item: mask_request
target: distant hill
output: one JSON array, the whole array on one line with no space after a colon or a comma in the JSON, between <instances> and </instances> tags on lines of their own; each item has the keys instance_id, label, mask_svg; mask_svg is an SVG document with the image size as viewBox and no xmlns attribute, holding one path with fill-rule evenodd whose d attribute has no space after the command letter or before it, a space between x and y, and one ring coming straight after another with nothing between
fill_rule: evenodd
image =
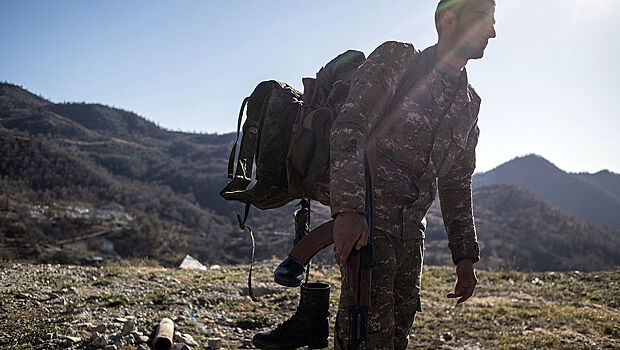
<instances>
[{"instance_id":1,"label":"distant hill","mask_svg":"<svg viewBox=\"0 0 620 350\"><path fill-rule=\"evenodd\" d=\"M207 263L245 263L249 262L250 244L248 233L239 229L235 214L242 214L241 203L224 201L218 194L228 180L225 176L229 154L235 135L199 134L169 131L134 113L98 104L74 103L56 104L12 84L0 83L0 255L0 260L18 260L46 262L85 263L100 255L105 259L145 257L169 266L178 264L187 253ZM585 270L612 268L617 265L618 231L587 223L552 206L531 193L506 186L482 188L480 183L492 184L491 177L476 175L477 188L474 194L478 227L486 266L503 265L523 269L556 270L578 268ZM252 209L248 223L253 228L257 245L257 259L283 257L292 244L293 214L296 202L282 208L266 211ZM617 177L604 175L572 174L563 193L571 190L576 184L587 186L597 193L613 193ZM442 245L443 230L439 210L435 205L429 214L428 246ZM537 166L526 162L516 168L523 166L529 175L546 171L561 175L562 171L541 161ZM329 208L313 203L312 226L329 219ZM443 248L428 256L427 262L442 264L450 263ZM611 195L591 198L583 194L595 208L608 202L597 202L598 198L616 199ZM320 260L333 261L330 247L321 255ZM589 264L574 252L580 243ZM535 242L545 246L543 251L527 245ZM583 243L578 236L589 238ZM537 239L523 238L527 234ZM231 125L237 120L233 114Z\"/></svg>"},{"instance_id":2,"label":"distant hill","mask_svg":"<svg viewBox=\"0 0 620 350\"><path fill-rule=\"evenodd\" d=\"M604 226L593 224L553 206L532 192L513 185L495 185L474 189L474 210L478 237L481 245L481 266L489 268L513 268L521 270L587 270L609 269L620 265L620 255L617 250L620 246L620 230L615 230ZM446 233L441 220L441 208L435 203L428 214L427 253L424 259L432 264L441 264L451 261L447 247Z\"/></svg>"},{"instance_id":3,"label":"distant hill","mask_svg":"<svg viewBox=\"0 0 620 350\"><path fill-rule=\"evenodd\" d=\"M593 174L585 173L571 174L574 176L597 187L602 190L610 194L620 201L620 175L606 170Z\"/></svg>"},{"instance_id":4,"label":"distant hill","mask_svg":"<svg viewBox=\"0 0 620 350\"><path fill-rule=\"evenodd\" d=\"M474 175L473 184L474 188L500 184L512 184L529 190L535 193L545 200L562 209L594 223L606 225L613 228L620 229L620 175L606 171L595 174L570 174L558 168L546 159L536 155L528 155L528 156L516 158L499 166L492 170Z\"/></svg>"}]
</instances>

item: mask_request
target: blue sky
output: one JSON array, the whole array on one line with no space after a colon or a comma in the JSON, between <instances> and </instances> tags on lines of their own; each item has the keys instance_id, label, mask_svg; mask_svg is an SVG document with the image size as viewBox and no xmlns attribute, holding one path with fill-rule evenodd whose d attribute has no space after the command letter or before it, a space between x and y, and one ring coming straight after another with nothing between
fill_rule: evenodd
<instances>
[{"instance_id":1,"label":"blue sky","mask_svg":"<svg viewBox=\"0 0 620 350\"><path fill-rule=\"evenodd\" d=\"M301 89L301 77L314 75L321 65L346 49L354 48L369 53L382 42L388 40L408 41L421 48L434 44L436 40L433 18L436 1L387 1L357 0L292 2L288 1L59 1L0 0L0 80L18 84L55 102L70 101L97 102L133 111L170 129L222 133L234 130L241 100L262 80L278 79ZM483 99L479 120L481 134L478 149L478 171L488 170L516 156L536 152L567 171L597 171L606 168L620 174L620 114L618 106L620 73L620 25L617 16L620 12L620 0L497 0L497 38L490 42L484 59L468 63L469 79Z\"/></svg>"}]
</instances>

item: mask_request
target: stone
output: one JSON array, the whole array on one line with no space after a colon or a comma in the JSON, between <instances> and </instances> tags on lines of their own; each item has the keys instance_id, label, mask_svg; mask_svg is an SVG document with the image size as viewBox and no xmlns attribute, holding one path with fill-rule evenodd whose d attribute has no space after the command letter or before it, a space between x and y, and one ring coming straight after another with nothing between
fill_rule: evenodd
<instances>
[{"instance_id":1,"label":"stone","mask_svg":"<svg viewBox=\"0 0 620 350\"><path fill-rule=\"evenodd\" d=\"M452 333L450 332L447 332L443 333L441 337L440 337L442 341L449 341L453 339L454 338Z\"/></svg>"},{"instance_id":2,"label":"stone","mask_svg":"<svg viewBox=\"0 0 620 350\"><path fill-rule=\"evenodd\" d=\"M172 350L191 350L187 344L183 343L174 343L172 347Z\"/></svg>"},{"instance_id":3,"label":"stone","mask_svg":"<svg viewBox=\"0 0 620 350\"><path fill-rule=\"evenodd\" d=\"M186 255L186 256L180 265L179 268L183 269L200 270L207 270L207 267L194 258L189 255Z\"/></svg>"},{"instance_id":4,"label":"stone","mask_svg":"<svg viewBox=\"0 0 620 350\"><path fill-rule=\"evenodd\" d=\"M279 293L281 291L277 288L265 283L255 283L253 287L253 292L256 297L259 297L267 295ZM245 286L241 288L240 293L242 296L249 296L249 290L247 286Z\"/></svg>"},{"instance_id":5,"label":"stone","mask_svg":"<svg viewBox=\"0 0 620 350\"><path fill-rule=\"evenodd\" d=\"M209 338L208 341L208 347L214 350L220 349L222 346L222 339L220 338Z\"/></svg>"},{"instance_id":6,"label":"stone","mask_svg":"<svg viewBox=\"0 0 620 350\"><path fill-rule=\"evenodd\" d=\"M91 323L87 322L83 323L79 323L75 325L76 327L81 328L85 328L91 331L93 331L95 327L95 325Z\"/></svg>"},{"instance_id":7,"label":"stone","mask_svg":"<svg viewBox=\"0 0 620 350\"><path fill-rule=\"evenodd\" d=\"M79 337L70 336L64 335L60 335L59 334L58 339L64 340L72 344L80 342L82 339Z\"/></svg>"},{"instance_id":8,"label":"stone","mask_svg":"<svg viewBox=\"0 0 620 350\"><path fill-rule=\"evenodd\" d=\"M535 279L531 281L531 283L537 285L541 285L545 283L537 277Z\"/></svg>"},{"instance_id":9,"label":"stone","mask_svg":"<svg viewBox=\"0 0 620 350\"><path fill-rule=\"evenodd\" d=\"M190 334L184 333L182 334L181 335L181 341L186 344L190 346L197 346L199 345Z\"/></svg>"},{"instance_id":10,"label":"stone","mask_svg":"<svg viewBox=\"0 0 620 350\"><path fill-rule=\"evenodd\" d=\"M110 345L106 345L104 348L104 350L116 350L119 348L116 345L112 344Z\"/></svg>"},{"instance_id":11,"label":"stone","mask_svg":"<svg viewBox=\"0 0 620 350\"><path fill-rule=\"evenodd\" d=\"M128 321L124 322L122 329L122 333L125 334L131 333L131 332L136 330L136 326L134 321L132 320L126 320Z\"/></svg>"},{"instance_id":12,"label":"stone","mask_svg":"<svg viewBox=\"0 0 620 350\"><path fill-rule=\"evenodd\" d=\"M108 342L106 338L102 335L97 333L93 333L92 341L91 343L94 347L98 347L100 348L106 346Z\"/></svg>"},{"instance_id":13,"label":"stone","mask_svg":"<svg viewBox=\"0 0 620 350\"><path fill-rule=\"evenodd\" d=\"M130 334L134 339L137 342L139 342L139 337L143 335L143 333L139 331L135 330L137 331L134 331L130 332Z\"/></svg>"},{"instance_id":14,"label":"stone","mask_svg":"<svg viewBox=\"0 0 620 350\"><path fill-rule=\"evenodd\" d=\"M144 335L140 335L140 337L139 335L137 339L141 344L143 343L147 343L149 339L149 337Z\"/></svg>"},{"instance_id":15,"label":"stone","mask_svg":"<svg viewBox=\"0 0 620 350\"><path fill-rule=\"evenodd\" d=\"M126 344L133 345L135 342L135 338L130 334L126 334L125 336L124 334L123 340Z\"/></svg>"}]
</instances>

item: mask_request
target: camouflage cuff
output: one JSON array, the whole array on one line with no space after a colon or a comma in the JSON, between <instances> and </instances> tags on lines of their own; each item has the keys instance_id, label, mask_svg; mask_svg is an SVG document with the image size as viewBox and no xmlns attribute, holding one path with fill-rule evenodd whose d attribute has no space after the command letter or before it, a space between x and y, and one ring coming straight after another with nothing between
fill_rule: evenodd
<instances>
[{"instance_id":1,"label":"camouflage cuff","mask_svg":"<svg viewBox=\"0 0 620 350\"><path fill-rule=\"evenodd\" d=\"M457 245L449 244L449 247L452 253L452 259L454 264L456 265L460 259L467 258L471 259L474 264L480 260L480 251L478 243L475 242L466 246L459 244Z\"/></svg>"}]
</instances>

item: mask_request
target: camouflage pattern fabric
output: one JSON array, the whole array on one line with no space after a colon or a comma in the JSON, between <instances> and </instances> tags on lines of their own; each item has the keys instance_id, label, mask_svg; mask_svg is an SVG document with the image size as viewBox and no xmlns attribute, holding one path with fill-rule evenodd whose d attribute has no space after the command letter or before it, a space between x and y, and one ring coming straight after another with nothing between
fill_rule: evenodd
<instances>
[{"instance_id":1,"label":"camouflage pattern fabric","mask_svg":"<svg viewBox=\"0 0 620 350\"><path fill-rule=\"evenodd\" d=\"M243 114L243 108L247 101L247 117L243 127L243 134L236 164L236 169L233 177L233 170L237 148L237 141L232 148L229 163L229 176L232 180L220 191L220 195L227 200L235 200L251 204L260 209L268 209L281 207L291 201L288 191L286 167L286 157L290 134L301 102L302 94L287 84L279 81L272 80L259 83L253 92L243 103L238 122L239 128ZM254 166L256 160L255 171L256 182L250 189L246 188L251 184ZM239 134L238 128L237 135L238 140Z\"/></svg>"},{"instance_id":2,"label":"camouflage pattern fabric","mask_svg":"<svg viewBox=\"0 0 620 350\"><path fill-rule=\"evenodd\" d=\"M331 149L330 187L332 216L345 211L365 212L364 160L368 135L372 131L376 139L373 191L374 211L373 215L372 240L376 243L369 328L370 338L362 347L368 349L404 349L419 299L419 278L422 261L421 249L426 225L425 216L434 199L438 186L444 221L454 264L463 257L479 261L479 251L473 219L471 191L471 177L475 167L475 152L479 131L476 125L480 99L468 82L465 70L456 78L445 75L434 68L434 46L418 53L411 44L391 41L380 45L368 58L353 77L349 94L338 117L332 126L330 143ZM392 101L398 86L404 82L406 66L414 60L419 66L417 83L398 100ZM347 333L342 328L346 313L338 314L336 348L344 348ZM406 269L416 274L406 282L400 277ZM342 300L339 310L346 310L346 300ZM346 276L343 276L343 288L346 288Z\"/></svg>"},{"instance_id":3,"label":"camouflage pattern fabric","mask_svg":"<svg viewBox=\"0 0 620 350\"><path fill-rule=\"evenodd\" d=\"M368 324L369 330L368 337L361 345L360 349L404 349L407 345L407 339L417 311L421 311L420 296L420 282L424 250L422 238L406 240L402 238L381 230L375 230L372 240L375 257L372 272L371 301ZM335 349L348 349L348 337L350 333L348 321L347 298L346 293L341 293L335 328ZM341 268L342 281L341 290L349 289L346 268ZM339 260L340 256L336 250L336 259ZM409 258L403 259L404 255Z\"/></svg>"}]
</instances>

